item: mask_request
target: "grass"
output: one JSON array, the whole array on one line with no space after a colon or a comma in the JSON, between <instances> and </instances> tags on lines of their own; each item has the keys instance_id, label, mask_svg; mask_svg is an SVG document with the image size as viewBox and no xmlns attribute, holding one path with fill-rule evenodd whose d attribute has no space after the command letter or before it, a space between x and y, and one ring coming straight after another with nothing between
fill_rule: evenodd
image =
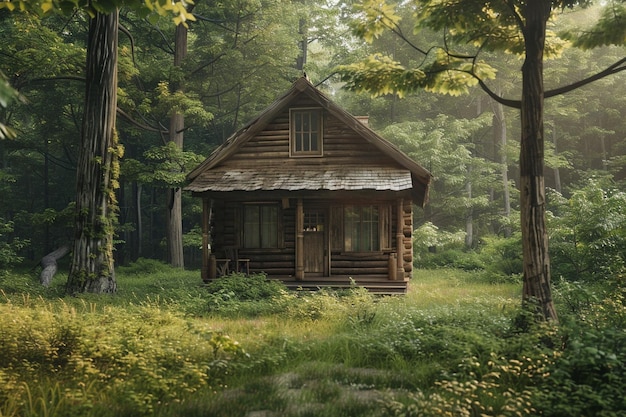
<instances>
[{"instance_id":1,"label":"grass","mask_svg":"<svg viewBox=\"0 0 626 417\"><path fill-rule=\"evenodd\" d=\"M553 350L544 348L555 332L547 327L535 333L516 333L514 323L519 314L521 284L488 282L478 273L453 270L417 270L405 296L373 296L362 290L305 294L278 290L273 294L241 302L226 288L211 294L201 285L198 272L174 270L156 262L144 260L128 268L118 268L118 293L111 296L81 295L67 298L63 293L63 276L58 276L50 288L40 288L30 273L1 274L0 280L0 416L233 416L271 417L276 416L347 416L532 415L533 404L527 387L536 386L541 368L554 363Z\"/></svg>"}]
</instances>

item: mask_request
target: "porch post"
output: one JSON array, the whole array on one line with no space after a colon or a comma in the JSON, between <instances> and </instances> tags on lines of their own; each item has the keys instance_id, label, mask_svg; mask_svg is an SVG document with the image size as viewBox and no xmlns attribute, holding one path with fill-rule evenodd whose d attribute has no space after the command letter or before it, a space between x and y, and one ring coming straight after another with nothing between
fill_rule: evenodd
<instances>
[{"instance_id":1,"label":"porch post","mask_svg":"<svg viewBox=\"0 0 626 417\"><path fill-rule=\"evenodd\" d=\"M295 272L297 280L304 280L304 244L303 246L304 238L304 223L303 202L301 198L297 199L296 216L296 243L295 247L296 257L296 272Z\"/></svg>"},{"instance_id":2,"label":"porch post","mask_svg":"<svg viewBox=\"0 0 626 417\"><path fill-rule=\"evenodd\" d=\"M209 239L210 217L211 206L208 198L205 197L201 200L203 201L202 222L202 264L201 277L203 281L207 282L209 279L209 255L210 257L209 244L210 240Z\"/></svg>"},{"instance_id":3,"label":"porch post","mask_svg":"<svg viewBox=\"0 0 626 417\"><path fill-rule=\"evenodd\" d=\"M404 266L404 234L403 230L404 226L404 201L402 197L397 200L397 218L396 233L397 267L397 279L404 280L405 273Z\"/></svg>"}]
</instances>

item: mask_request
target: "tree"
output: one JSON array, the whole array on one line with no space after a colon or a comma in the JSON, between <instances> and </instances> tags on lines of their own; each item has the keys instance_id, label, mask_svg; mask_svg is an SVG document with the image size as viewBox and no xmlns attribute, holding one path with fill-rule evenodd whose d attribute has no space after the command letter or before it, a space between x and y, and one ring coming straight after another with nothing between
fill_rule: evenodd
<instances>
[{"instance_id":1,"label":"tree","mask_svg":"<svg viewBox=\"0 0 626 417\"><path fill-rule=\"evenodd\" d=\"M171 11L176 14L175 21L182 23L188 17L183 3L160 0L146 0L143 4L131 1L93 1L70 3L64 2L58 3L53 0L44 0L29 2L20 0L15 2L1 2L0 8L25 11L43 15L54 10L74 13L77 9L89 13L89 32L87 44L85 103L79 152L77 175L75 228L72 261L66 289L68 293L83 292L106 293L115 292L116 288L113 259L113 242L115 218L115 190L119 173L117 158L122 155L122 147L118 145L115 126L117 107L117 71L119 7L127 4L140 10L146 15L153 9L160 13Z\"/></svg>"},{"instance_id":2,"label":"tree","mask_svg":"<svg viewBox=\"0 0 626 417\"><path fill-rule=\"evenodd\" d=\"M523 305L535 307L538 314L546 320L558 320L551 293L547 230L545 220L544 152L544 98L557 95L626 69L626 58L621 59L599 72L568 86L544 91L544 56L557 54L565 45L564 40L548 30L548 22L559 10L592 4L591 0L518 0L481 2L473 0L414 0L416 28L425 27L444 32L444 47L427 48L411 43L417 54L421 55L417 65L407 66L381 55L373 56L361 63L343 67L340 70L348 88L379 94L411 92L419 88L452 94L466 93L470 85L478 85L492 98L503 105L519 109L521 116L520 167L520 204L524 266L523 293ZM577 46L591 48L599 45L624 44L626 29L622 19L626 14L626 1L613 0L606 5L592 30L587 30L578 38L572 31L565 36ZM495 70L480 59L481 51L499 51L523 54L521 99L513 100L499 96L488 85L489 79L495 78ZM398 24L399 18L392 5L379 1L367 1L362 7L362 18L356 27L358 33L367 40L371 40L389 29L408 42Z\"/></svg>"}]
</instances>

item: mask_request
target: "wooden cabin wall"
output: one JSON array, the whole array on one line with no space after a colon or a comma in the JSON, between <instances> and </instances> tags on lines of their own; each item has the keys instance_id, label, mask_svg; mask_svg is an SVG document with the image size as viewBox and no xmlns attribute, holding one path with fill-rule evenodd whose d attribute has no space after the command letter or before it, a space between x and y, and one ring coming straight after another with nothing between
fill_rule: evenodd
<instances>
[{"instance_id":1,"label":"wooden cabin wall","mask_svg":"<svg viewBox=\"0 0 626 417\"><path fill-rule=\"evenodd\" d=\"M296 214L295 207L291 206L288 209L282 208L282 225L284 240L284 247L277 249L254 249L252 250L240 249L240 256L246 258L250 259L250 270L257 273L265 273L271 277L281 277L286 278L295 276L295 226Z\"/></svg>"},{"instance_id":2,"label":"wooden cabin wall","mask_svg":"<svg viewBox=\"0 0 626 417\"><path fill-rule=\"evenodd\" d=\"M411 279L413 268L413 244L412 240L413 222L413 205L411 201L405 200L403 205L404 221L403 236L404 234L404 255L403 259L404 263L405 279Z\"/></svg>"},{"instance_id":3,"label":"wooden cabin wall","mask_svg":"<svg viewBox=\"0 0 626 417\"><path fill-rule=\"evenodd\" d=\"M323 121L323 157L302 158L298 157L289 158L289 112L285 111L279 115L261 132L252 138L223 165L233 167L244 166L248 168L252 166L270 166L277 163L282 166L327 165L337 166L350 165L385 166L397 166L397 163L387 156L382 156L380 151L372 145L368 143L356 133L333 116L326 114ZM315 107L313 102L301 101L296 107Z\"/></svg>"},{"instance_id":4,"label":"wooden cabin wall","mask_svg":"<svg viewBox=\"0 0 626 417\"><path fill-rule=\"evenodd\" d=\"M265 272L269 277L288 279L295 279L295 267L296 213L295 202L288 207L282 209L282 224L284 244L282 248L276 249L239 249L239 258L250 258L250 270L254 273ZM348 253L336 250L331 252L330 272L331 276L341 275L350 276L387 277L389 265L389 251L368 253ZM215 202L214 207L214 222L212 226L212 245L214 253L219 257L223 257L223 248L229 246L240 247L241 202ZM413 271L412 226L412 202L404 199L403 210L403 227L402 234L404 278L409 280ZM392 208L391 213L391 252L395 252L397 245L397 218L396 201L391 202ZM305 206L310 206L320 207L341 204L338 200L305 200Z\"/></svg>"},{"instance_id":5,"label":"wooden cabin wall","mask_svg":"<svg viewBox=\"0 0 626 417\"><path fill-rule=\"evenodd\" d=\"M220 202L214 205L214 219L212 239L213 243L213 250L217 257L224 257L224 247L237 247L240 258L250 258L250 271L254 273L263 272L272 277L288 277L294 275L295 267L295 208L293 207L282 210L283 247L276 249L250 249L242 248L240 243L242 203L236 202Z\"/></svg>"}]
</instances>

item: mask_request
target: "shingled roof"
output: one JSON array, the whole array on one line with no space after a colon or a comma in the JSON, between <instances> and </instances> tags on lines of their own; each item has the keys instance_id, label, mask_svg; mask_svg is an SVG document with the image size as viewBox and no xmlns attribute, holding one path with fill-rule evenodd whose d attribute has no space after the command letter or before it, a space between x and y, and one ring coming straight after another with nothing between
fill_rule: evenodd
<instances>
[{"instance_id":1,"label":"shingled roof","mask_svg":"<svg viewBox=\"0 0 626 417\"><path fill-rule=\"evenodd\" d=\"M220 146L202 163L187 175L189 185L184 189L196 193L211 192L274 190L379 190L398 191L411 189L416 203L422 206L427 201L428 189L431 178L431 174L389 142L381 137L358 119L334 103L304 78L299 78L289 90L254 119L232 135L225 143ZM221 166L253 137L263 131L270 122L303 93L331 115L353 130L362 138L397 163L399 167L365 166L365 165L312 167L275 166L233 169Z\"/></svg>"}]
</instances>

